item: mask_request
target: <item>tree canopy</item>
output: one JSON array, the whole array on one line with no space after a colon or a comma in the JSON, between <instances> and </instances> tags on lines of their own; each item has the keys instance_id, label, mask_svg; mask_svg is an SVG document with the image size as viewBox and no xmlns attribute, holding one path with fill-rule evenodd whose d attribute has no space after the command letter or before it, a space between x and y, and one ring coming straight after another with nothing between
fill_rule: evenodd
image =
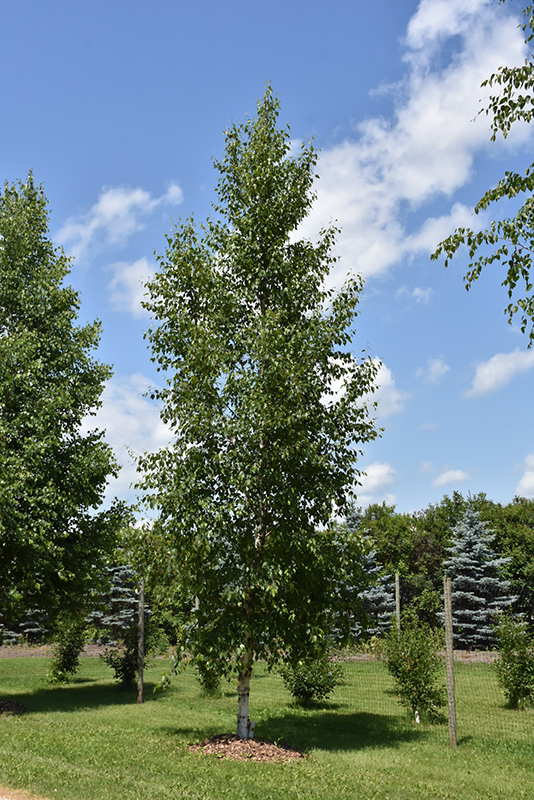
<instances>
[{"instance_id":1,"label":"tree canopy","mask_svg":"<svg viewBox=\"0 0 534 800\"><path fill-rule=\"evenodd\" d=\"M258 105L257 116L227 130L225 156L214 164L218 173L216 217L199 226L190 218L170 234L145 305L155 319L147 334L158 369L165 374L166 385L153 393L162 405L162 417L175 433L172 445L141 460L146 498L160 513L153 532L163 529L175 546L181 582L190 595L191 615L184 646L200 663L224 674L237 670L240 705L238 734L248 736L248 684L254 658L262 656L271 664L317 648L331 630L335 598L332 591L336 576L359 568L357 537L348 537L342 552L329 525L334 511L344 512L358 478L357 460L361 446L378 435L368 412L368 394L373 391L377 365L368 355L356 360L349 349L362 282L355 276L337 293L324 287L333 262L334 227L322 231L317 243L297 238L296 231L312 205L317 152L307 143L294 155L289 130L277 128L279 104L269 87Z\"/></svg>"},{"instance_id":2,"label":"tree canopy","mask_svg":"<svg viewBox=\"0 0 534 800\"><path fill-rule=\"evenodd\" d=\"M464 244L468 249L470 264L464 279L467 290L479 278L483 269L498 261L507 269L502 284L507 290L509 302L504 311L510 323L519 314L521 332L528 332L530 348L534 340L534 296L531 272L534 249L534 162L521 173L508 171L495 187L488 190L477 203L474 209L475 214L485 211L495 204L522 196L525 200L514 216L492 221L489 228L483 230L461 227L439 244L432 258L437 259L441 254L445 255L445 267ZM490 96L485 112L491 119L492 142L501 134L505 139L514 125L519 122L531 122L534 112L534 53L531 46L534 36L534 5L529 5L523 8L525 41L530 51L523 65L514 67L503 66L485 81L481 86L498 87L499 93Z\"/></svg>"},{"instance_id":3,"label":"tree canopy","mask_svg":"<svg viewBox=\"0 0 534 800\"><path fill-rule=\"evenodd\" d=\"M69 261L49 238L47 204L42 188L36 185L31 174L25 183L6 184L0 196L0 575L0 607L5 618L33 607L53 610L76 602L88 589L113 540L119 508L99 512L108 476L117 471L112 452L99 431L83 432L82 421L98 407L105 380L111 376L110 368L92 358L99 339L100 324L76 325L80 299L72 287L62 284L69 271Z\"/></svg>"}]
</instances>

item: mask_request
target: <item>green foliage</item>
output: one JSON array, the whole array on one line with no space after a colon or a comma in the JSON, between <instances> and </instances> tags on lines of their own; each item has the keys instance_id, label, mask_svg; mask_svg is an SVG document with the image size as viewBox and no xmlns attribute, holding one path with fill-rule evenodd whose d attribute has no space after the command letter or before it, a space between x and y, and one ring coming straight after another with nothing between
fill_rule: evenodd
<instances>
[{"instance_id":1,"label":"green foliage","mask_svg":"<svg viewBox=\"0 0 534 800\"><path fill-rule=\"evenodd\" d=\"M79 665L79 657L85 645L87 624L85 620L79 616L63 615L59 616L56 621L53 634L54 638L54 647L52 664L47 676L47 680L52 683L68 683L72 676L77 672Z\"/></svg>"},{"instance_id":2,"label":"green foliage","mask_svg":"<svg viewBox=\"0 0 534 800\"><path fill-rule=\"evenodd\" d=\"M527 623L510 615L504 615L495 629L499 657L494 664L499 683L502 687L509 706L518 709L534 704L534 637L529 633Z\"/></svg>"},{"instance_id":3,"label":"green foliage","mask_svg":"<svg viewBox=\"0 0 534 800\"><path fill-rule=\"evenodd\" d=\"M99 342L100 326L97 322L83 326L76 324L81 300L71 287L63 285L70 268L69 261L49 238L47 203L42 188L35 185L31 173L25 183L6 184L0 195L0 576L0 608L6 621L20 619L25 611L32 608L46 609L52 618L59 609L76 608L81 597L90 589L105 557L111 550L121 513L119 506L105 512L99 511L108 477L117 470L111 449L98 431L82 432L82 422L98 408L105 381L111 376L110 368L91 357Z\"/></svg>"},{"instance_id":4,"label":"green foliage","mask_svg":"<svg viewBox=\"0 0 534 800\"><path fill-rule=\"evenodd\" d=\"M323 652L315 656L305 658L297 662L284 664L279 667L285 685L298 705L306 707L326 700L332 693L337 685L341 684L343 680L343 669L341 664L332 661L328 652Z\"/></svg>"},{"instance_id":5,"label":"green foliage","mask_svg":"<svg viewBox=\"0 0 534 800\"><path fill-rule=\"evenodd\" d=\"M359 473L356 465L361 445L377 436L364 399L373 389L377 366L371 358L354 359L349 348L362 283L355 277L337 294L323 287L333 261L334 228L324 229L317 244L293 237L312 204L317 153L306 143L294 157L289 130L277 128L278 104L269 88L258 106L257 118L229 128L223 159L214 164L219 173L217 218L199 227L190 219L167 236L167 252L159 258L159 271L149 285L146 306L155 319L147 334L158 370L165 372L166 386L153 392L162 407L162 419L175 432L172 446L140 459L145 501L160 514L152 529L146 533L171 544L175 576L188 602L182 640L189 654L220 666L223 673L246 670L259 655L273 663L330 635L338 601L334 588L352 569L356 583L360 568L358 541L349 535L342 553L338 534L330 528L333 508L343 512Z\"/></svg>"},{"instance_id":6,"label":"green foliage","mask_svg":"<svg viewBox=\"0 0 534 800\"><path fill-rule=\"evenodd\" d=\"M446 691L444 685L437 685L443 669L443 664L438 652L444 645L442 633L433 629L425 623L419 621L413 612L405 612L401 619L401 631L394 625L383 640L383 651L390 674L394 677L397 691L401 702L415 714L416 712L434 719L439 717L441 707L446 704Z\"/></svg>"},{"instance_id":7,"label":"green foliage","mask_svg":"<svg viewBox=\"0 0 534 800\"><path fill-rule=\"evenodd\" d=\"M496 187L488 190L478 202L474 209L476 215L500 201L512 200L522 194L525 198L524 203L514 217L492 221L489 228L479 231L469 228L460 227L449 237L440 243L432 258L437 259L441 253L445 255L445 267L462 246L467 247L471 262L464 279L467 290L479 278L483 269L498 261L507 269L502 285L506 288L510 302L504 310L511 325L515 315L519 313L521 330L529 333L529 348L534 341L534 298L531 272L534 249L534 206L532 194L534 187L534 163L525 168L524 174L507 171ZM486 112L491 118L492 142L500 133L505 139L516 122L531 122L534 111L532 92L534 85L534 57L531 46L534 35L534 6L528 5L523 9L525 41L529 48L529 54L523 65L515 67L502 67L485 81L481 86L498 87L500 93L490 96ZM516 296L516 290L520 292L522 287L523 296Z\"/></svg>"},{"instance_id":8,"label":"green foliage","mask_svg":"<svg viewBox=\"0 0 534 800\"><path fill-rule=\"evenodd\" d=\"M99 657L114 671L115 680L125 688L129 688L135 683L138 665L138 655L137 638L134 634L134 631L129 631L125 636L118 649L108 650Z\"/></svg>"},{"instance_id":9,"label":"green foliage","mask_svg":"<svg viewBox=\"0 0 534 800\"><path fill-rule=\"evenodd\" d=\"M495 545L497 550L510 560L502 572L510 581L511 591L516 597L513 607L515 612L524 615L530 625L534 625L534 500L516 497L512 502L506 505L492 503L485 515L495 532Z\"/></svg>"}]
</instances>

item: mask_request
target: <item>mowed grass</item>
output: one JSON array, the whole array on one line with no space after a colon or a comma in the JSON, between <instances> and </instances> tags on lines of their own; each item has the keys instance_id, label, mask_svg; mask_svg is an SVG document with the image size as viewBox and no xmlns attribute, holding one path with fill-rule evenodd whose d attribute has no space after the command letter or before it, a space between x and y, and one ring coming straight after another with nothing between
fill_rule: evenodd
<instances>
[{"instance_id":1,"label":"mowed grass","mask_svg":"<svg viewBox=\"0 0 534 800\"><path fill-rule=\"evenodd\" d=\"M63 800L171 800L188 797L196 800L294 798L369 800L504 798L534 798L534 713L507 710L487 664L457 666L458 748L449 748L447 724L415 725L397 702L385 665L375 662L352 662L345 665L345 681L329 703L307 711L294 707L279 678L258 665L251 692L251 717L256 720L256 736L285 743L309 752L307 760L285 763L238 762L189 752L189 745L219 733L234 733L236 708L234 688L224 683L222 698L204 699L191 670L176 677L167 693L152 693L152 687L166 667L160 660L148 672L144 704L137 705L135 692L125 692L113 683L111 670L97 659L83 658L77 680L67 687L52 687L45 682L48 658L0 659L0 697L21 700L30 711L26 716L0 716L0 784Z\"/></svg>"}]
</instances>

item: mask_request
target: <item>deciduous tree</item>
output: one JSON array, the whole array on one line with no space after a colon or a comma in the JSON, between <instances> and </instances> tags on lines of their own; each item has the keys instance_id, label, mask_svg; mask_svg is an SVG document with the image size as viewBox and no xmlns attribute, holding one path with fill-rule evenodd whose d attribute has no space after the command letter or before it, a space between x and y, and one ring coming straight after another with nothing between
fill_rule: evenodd
<instances>
[{"instance_id":1,"label":"deciduous tree","mask_svg":"<svg viewBox=\"0 0 534 800\"><path fill-rule=\"evenodd\" d=\"M373 389L377 364L364 355L358 360L350 352L352 329L362 284L356 276L337 294L323 285L334 260L335 228L323 230L316 244L297 238L296 231L312 205L316 152L305 144L295 156L288 129L277 129L278 103L269 88L258 106L257 118L229 128L223 159L214 164L219 173L217 217L198 227L189 219L168 236L168 249L159 260L159 271L149 285L146 306L156 320L147 333L155 362L166 377L166 387L153 392L162 405L162 418L175 434L172 446L142 459L143 487L149 502L160 511L154 532L163 529L175 544L180 579L190 595L191 619L186 631L186 649L215 674L238 672L238 736L249 736L248 686L255 658L263 657L271 664L320 649L329 636L335 612L332 587L360 564L356 540L341 551L329 526L333 511L344 512L358 474L356 463L361 445L377 436L364 399Z\"/></svg>"},{"instance_id":2,"label":"deciduous tree","mask_svg":"<svg viewBox=\"0 0 534 800\"><path fill-rule=\"evenodd\" d=\"M88 589L103 558L112 545L119 509L99 511L108 476L117 470L112 452L99 431L83 432L82 421L98 407L105 380L110 377L110 368L92 358L99 339L100 324L77 325L80 296L63 282L69 271L69 262L61 250L55 248L48 234L47 200L31 174L25 183L6 184L0 198L0 607L4 621L34 607L44 609L50 614L79 600Z\"/></svg>"},{"instance_id":3,"label":"deciduous tree","mask_svg":"<svg viewBox=\"0 0 534 800\"><path fill-rule=\"evenodd\" d=\"M474 209L475 214L485 211L501 201L513 200L519 196L525 199L515 216L492 221L488 228L481 231L461 226L449 237L440 243L432 258L437 259L441 254L445 254L445 267L462 246L467 246L470 260L469 268L464 279L467 290L479 278L483 269L495 262L500 262L506 270L502 285L506 288L510 302L505 309L510 324L519 313L521 330L529 333L529 348L534 341L534 297L531 273L534 250L534 162L523 173L507 171L496 187L489 189L478 202ZM523 8L525 40L530 52L523 65L514 67L503 66L485 81L481 86L497 87L499 91L490 97L486 112L490 117L493 142L500 133L505 139L516 122L531 122L534 112L534 102L532 90L534 86L534 54L531 47L534 36L534 5L529 5Z\"/></svg>"}]
</instances>

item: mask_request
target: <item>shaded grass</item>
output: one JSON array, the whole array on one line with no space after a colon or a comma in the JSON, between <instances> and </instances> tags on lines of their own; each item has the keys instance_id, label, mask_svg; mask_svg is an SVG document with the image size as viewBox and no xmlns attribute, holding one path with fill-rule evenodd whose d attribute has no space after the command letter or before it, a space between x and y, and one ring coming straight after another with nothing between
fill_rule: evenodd
<instances>
[{"instance_id":1,"label":"shaded grass","mask_svg":"<svg viewBox=\"0 0 534 800\"><path fill-rule=\"evenodd\" d=\"M332 701L309 710L294 707L278 675L270 675L258 664L251 692L251 714L257 723L256 735L309 751L307 761L278 764L235 762L189 753L188 745L218 733L234 732L236 705L234 688L224 683L221 698L205 699L191 671L179 675L165 694L150 691L166 666L159 661L148 673L144 705L135 703L135 692L124 692L112 682L110 669L96 659L83 659L77 680L64 688L49 685L43 680L49 667L48 659L0 659L0 696L21 700L31 712L23 717L0 717L0 783L65 800L173 800L178 797L205 800L220 798L346 800L434 798L449 800L479 798L533 798L534 713L508 711L487 665L458 665L457 690L459 745L454 751L448 747L448 725L415 726L397 703L390 677L380 662L358 662L345 665L346 683L337 689Z\"/></svg>"}]
</instances>

